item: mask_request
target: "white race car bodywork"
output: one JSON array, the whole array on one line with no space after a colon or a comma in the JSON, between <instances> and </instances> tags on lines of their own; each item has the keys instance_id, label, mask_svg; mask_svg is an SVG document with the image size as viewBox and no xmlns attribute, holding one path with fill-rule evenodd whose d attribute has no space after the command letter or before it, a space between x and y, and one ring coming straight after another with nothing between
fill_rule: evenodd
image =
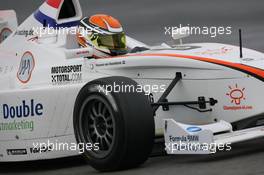
<instances>
[{"instance_id":1,"label":"white race car bodywork","mask_svg":"<svg viewBox=\"0 0 264 175\"><path fill-rule=\"evenodd\" d=\"M168 97L167 101L193 101L202 96L207 99L214 98L219 102L214 106L206 106L213 111L201 112L182 106L169 106L170 111L164 111L161 106L157 111L155 116L156 136L164 136L164 121L183 123L189 126L199 126L225 122L223 131L231 133L233 129L231 124L248 119L260 116L264 113L263 102L264 96L262 92L264 88L264 54L250 49L243 49L244 58L239 58L239 47L229 45L210 43L196 43L164 48L149 47L128 37L128 45L131 49L136 46L147 47L151 49L138 53L131 53L124 56L102 59L90 59L84 58L93 55L93 50L88 48L79 49L75 35L67 34L45 35L41 37L31 34L24 35L22 31L30 31L34 27L40 27L44 26L36 18L36 12L17 28L0 46L0 162L47 159L77 155L79 151L45 151L41 153L33 144L52 142L57 143L75 143L72 117L76 98L81 88L90 81L103 77L118 76L128 77L147 88L151 86L164 87L157 92L151 92L152 100L157 101L171 82L175 77L176 72L181 72L183 76L181 81L177 84ZM76 0L75 8L78 13L75 17L55 22L59 24L68 23L81 19L81 11ZM42 7L42 12L50 13L55 19L60 10L61 5L55 10L45 9L46 3ZM206 130L212 131L212 136L219 124ZM257 136L264 136L264 131L261 127ZM171 129L170 134L177 134ZM257 121L261 123L261 116Z\"/></svg>"}]
</instances>

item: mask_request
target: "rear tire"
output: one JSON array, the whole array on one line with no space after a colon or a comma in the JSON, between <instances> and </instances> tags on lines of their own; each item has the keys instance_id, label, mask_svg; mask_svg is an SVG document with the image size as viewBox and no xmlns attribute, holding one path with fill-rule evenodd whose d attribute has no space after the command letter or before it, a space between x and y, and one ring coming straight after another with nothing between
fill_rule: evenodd
<instances>
[{"instance_id":1,"label":"rear tire","mask_svg":"<svg viewBox=\"0 0 264 175\"><path fill-rule=\"evenodd\" d=\"M88 143L94 144L99 142L99 150L85 151L84 156L85 158L91 166L100 171L114 171L136 167L145 162L148 158L153 148L155 133L155 128L153 112L147 97L143 92L140 93L135 91L127 92L111 92L107 94L100 89L100 87L106 87L118 85L128 85L136 89L137 83L129 78L123 77L110 77L96 80L89 83L80 91L75 104L74 115L74 129L77 143L87 144Z\"/></svg>"}]
</instances>

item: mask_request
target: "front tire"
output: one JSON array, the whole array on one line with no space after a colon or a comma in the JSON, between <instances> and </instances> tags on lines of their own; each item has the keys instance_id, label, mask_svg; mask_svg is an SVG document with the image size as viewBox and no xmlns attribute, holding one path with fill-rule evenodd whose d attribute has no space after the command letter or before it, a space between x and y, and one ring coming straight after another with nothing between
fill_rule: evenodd
<instances>
[{"instance_id":1,"label":"front tire","mask_svg":"<svg viewBox=\"0 0 264 175\"><path fill-rule=\"evenodd\" d=\"M155 127L153 113L150 103L146 95L142 92L136 92L137 83L129 78L123 77L110 77L96 80L89 83L81 90L77 98L74 111L74 129L77 143L88 144L94 144L99 143L99 150L86 150L84 154L85 158L91 166L100 171L113 171L131 168L138 166L147 160L152 150L155 134ZM130 87L134 87L134 90L129 92L125 91L117 92L112 91L107 94L101 89L106 88L120 86L128 85Z\"/></svg>"}]
</instances>

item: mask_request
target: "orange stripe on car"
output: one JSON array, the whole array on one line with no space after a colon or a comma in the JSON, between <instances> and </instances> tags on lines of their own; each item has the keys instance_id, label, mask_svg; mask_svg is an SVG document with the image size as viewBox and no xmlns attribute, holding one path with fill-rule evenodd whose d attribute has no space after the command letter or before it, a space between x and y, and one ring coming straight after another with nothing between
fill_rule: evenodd
<instances>
[{"instance_id":1,"label":"orange stripe on car","mask_svg":"<svg viewBox=\"0 0 264 175\"><path fill-rule=\"evenodd\" d=\"M211 63L227 67L238 70L253 76L263 81L264 81L264 70L246 65L240 63L236 63L220 60L219 60L212 58L202 57L189 55L175 54L133 54L135 55L118 56L121 57L140 56L160 56L171 57L181 59L189 59L201 61L209 63ZM117 56L116 58L118 58Z\"/></svg>"}]
</instances>

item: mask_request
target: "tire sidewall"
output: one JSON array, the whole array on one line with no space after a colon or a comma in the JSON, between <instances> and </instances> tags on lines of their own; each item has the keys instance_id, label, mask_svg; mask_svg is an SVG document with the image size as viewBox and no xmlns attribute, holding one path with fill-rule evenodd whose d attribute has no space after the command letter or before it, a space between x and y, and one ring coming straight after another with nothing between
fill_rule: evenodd
<instances>
[{"instance_id":1,"label":"tire sidewall","mask_svg":"<svg viewBox=\"0 0 264 175\"><path fill-rule=\"evenodd\" d=\"M129 108L125 105L120 103L125 101L123 100L119 101L119 94L111 92L106 95L105 93L99 90L99 86L110 85L103 79L98 79L100 80L93 81L84 86L80 92L78 96L75 104L74 115L74 130L77 142L78 143L82 142L79 136L80 134L79 117L80 119L80 110L84 101L91 95L98 95L106 100L112 111L114 117L115 125L115 140L111 151L106 157L98 159L91 154L91 152L86 150L83 155L90 165L94 166L93 167L102 171L112 169L114 170L119 168L117 167L122 164L122 158L126 155L128 151L127 149L130 143L126 138L131 137L131 128L129 125L129 120L124 118ZM134 83L132 84L136 85L136 82L130 81ZM154 124L154 118L153 121ZM153 148L148 148L151 149ZM126 161L128 160L123 160Z\"/></svg>"}]
</instances>

